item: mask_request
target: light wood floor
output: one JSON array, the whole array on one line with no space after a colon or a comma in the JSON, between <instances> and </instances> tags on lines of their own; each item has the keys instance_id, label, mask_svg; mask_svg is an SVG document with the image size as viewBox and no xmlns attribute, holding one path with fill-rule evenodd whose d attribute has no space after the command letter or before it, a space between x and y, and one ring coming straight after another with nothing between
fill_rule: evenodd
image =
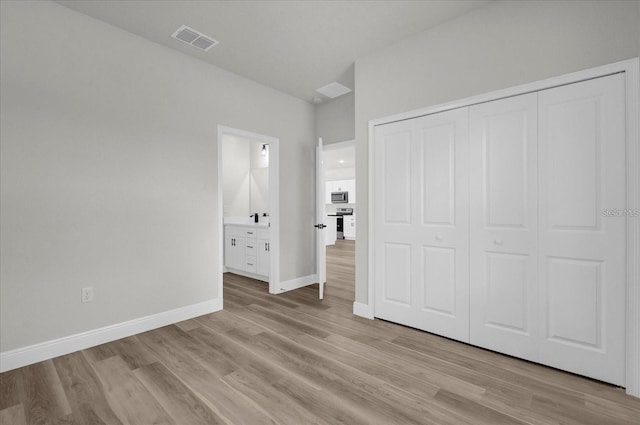
<instances>
[{"instance_id":1,"label":"light wood floor","mask_svg":"<svg viewBox=\"0 0 640 425\"><path fill-rule=\"evenodd\" d=\"M640 424L640 400L625 395L622 389L378 320L371 321L353 316L354 242L340 241L328 250L328 279L324 301L317 300L317 285L276 296L268 295L266 284L233 275L225 275L223 311L29 366L0 375L0 425L42 424L296 424L570 424Z\"/></svg>"}]
</instances>

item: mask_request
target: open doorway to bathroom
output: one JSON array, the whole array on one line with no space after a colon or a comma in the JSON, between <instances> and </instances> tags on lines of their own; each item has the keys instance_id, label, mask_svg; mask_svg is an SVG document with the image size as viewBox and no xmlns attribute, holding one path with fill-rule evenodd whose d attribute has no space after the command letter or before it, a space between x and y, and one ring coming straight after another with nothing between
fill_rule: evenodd
<instances>
[{"instance_id":1,"label":"open doorway to bathroom","mask_svg":"<svg viewBox=\"0 0 640 425\"><path fill-rule=\"evenodd\" d=\"M270 293L275 293L279 280L278 164L279 154L278 139L271 137L228 127L218 126L218 208L218 235L219 293L223 295L223 284L225 272L254 279L257 285L268 284Z\"/></svg>"}]
</instances>

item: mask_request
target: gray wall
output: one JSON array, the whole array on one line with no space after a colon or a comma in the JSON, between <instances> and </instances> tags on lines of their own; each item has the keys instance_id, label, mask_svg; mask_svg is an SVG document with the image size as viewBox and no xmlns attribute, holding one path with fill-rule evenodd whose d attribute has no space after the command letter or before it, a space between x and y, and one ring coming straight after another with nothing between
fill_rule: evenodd
<instances>
[{"instance_id":1,"label":"gray wall","mask_svg":"<svg viewBox=\"0 0 640 425\"><path fill-rule=\"evenodd\" d=\"M315 106L316 132L316 137L323 137L323 144L329 144L351 140L355 139L355 97L354 93L349 93L326 103L322 103Z\"/></svg>"},{"instance_id":2,"label":"gray wall","mask_svg":"<svg viewBox=\"0 0 640 425\"><path fill-rule=\"evenodd\" d=\"M0 352L10 350L217 298L218 259L216 142L218 124L280 138L280 174L281 216L281 278L286 280L315 273L313 220L314 198L314 106L196 60L50 2L1 2L0 11L1 168L0 305ZM95 287L95 302L80 304L80 287Z\"/></svg>"},{"instance_id":3,"label":"gray wall","mask_svg":"<svg viewBox=\"0 0 640 425\"><path fill-rule=\"evenodd\" d=\"M640 55L640 2L588 1L550 2L511 2L496 2L357 61L355 67L355 83L357 90L355 99L357 191L358 195L356 254L356 301L367 304L368 277L368 126L369 120L463 98L478 94L635 57Z\"/></svg>"}]
</instances>

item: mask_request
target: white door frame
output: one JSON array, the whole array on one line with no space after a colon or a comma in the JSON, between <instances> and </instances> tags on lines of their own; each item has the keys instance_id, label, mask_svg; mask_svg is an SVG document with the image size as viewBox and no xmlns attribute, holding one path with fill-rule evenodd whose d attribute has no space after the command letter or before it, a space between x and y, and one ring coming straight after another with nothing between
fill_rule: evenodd
<instances>
[{"instance_id":1,"label":"white door frame","mask_svg":"<svg viewBox=\"0 0 640 425\"><path fill-rule=\"evenodd\" d=\"M223 305L223 283L224 261L224 220L222 174L222 135L229 135L252 139L269 145L269 198L270 232L270 259L269 282L269 293L275 294L281 292L279 288L280 284L279 218L279 139L274 137L259 134L224 126L218 124L217 137L217 183L218 197L217 201L218 229L218 293L221 309Z\"/></svg>"},{"instance_id":2,"label":"white door frame","mask_svg":"<svg viewBox=\"0 0 640 425\"><path fill-rule=\"evenodd\" d=\"M375 315L374 254L375 240L374 225L375 221L374 198L374 160L375 126L418 117L476 104L542 90L617 73L625 73L626 91L626 108L627 208L637 212L640 207L640 173L638 169L640 165L639 117L640 58L636 58L513 87L443 104L368 121L368 130L369 172L368 231L369 235L368 254L368 306L354 304L354 313L372 319ZM637 261L640 256L640 217L627 217L627 269L626 354L626 393L640 398L640 266Z\"/></svg>"}]
</instances>

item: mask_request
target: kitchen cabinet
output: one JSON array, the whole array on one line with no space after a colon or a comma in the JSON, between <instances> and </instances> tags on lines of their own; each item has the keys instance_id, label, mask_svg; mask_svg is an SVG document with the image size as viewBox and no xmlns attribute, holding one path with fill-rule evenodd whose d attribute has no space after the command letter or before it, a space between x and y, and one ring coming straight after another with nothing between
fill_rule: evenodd
<instances>
[{"instance_id":1,"label":"kitchen cabinet","mask_svg":"<svg viewBox=\"0 0 640 425\"><path fill-rule=\"evenodd\" d=\"M225 225L225 267L230 271L234 273L261 280L268 281L269 277L270 263L270 232L268 228L260 228L265 226L249 225Z\"/></svg>"},{"instance_id":2,"label":"kitchen cabinet","mask_svg":"<svg viewBox=\"0 0 640 425\"><path fill-rule=\"evenodd\" d=\"M354 240L356 235L356 220L355 215L344 215L343 218L343 232L345 239L349 239Z\"/></svg>"}]
</instances>

